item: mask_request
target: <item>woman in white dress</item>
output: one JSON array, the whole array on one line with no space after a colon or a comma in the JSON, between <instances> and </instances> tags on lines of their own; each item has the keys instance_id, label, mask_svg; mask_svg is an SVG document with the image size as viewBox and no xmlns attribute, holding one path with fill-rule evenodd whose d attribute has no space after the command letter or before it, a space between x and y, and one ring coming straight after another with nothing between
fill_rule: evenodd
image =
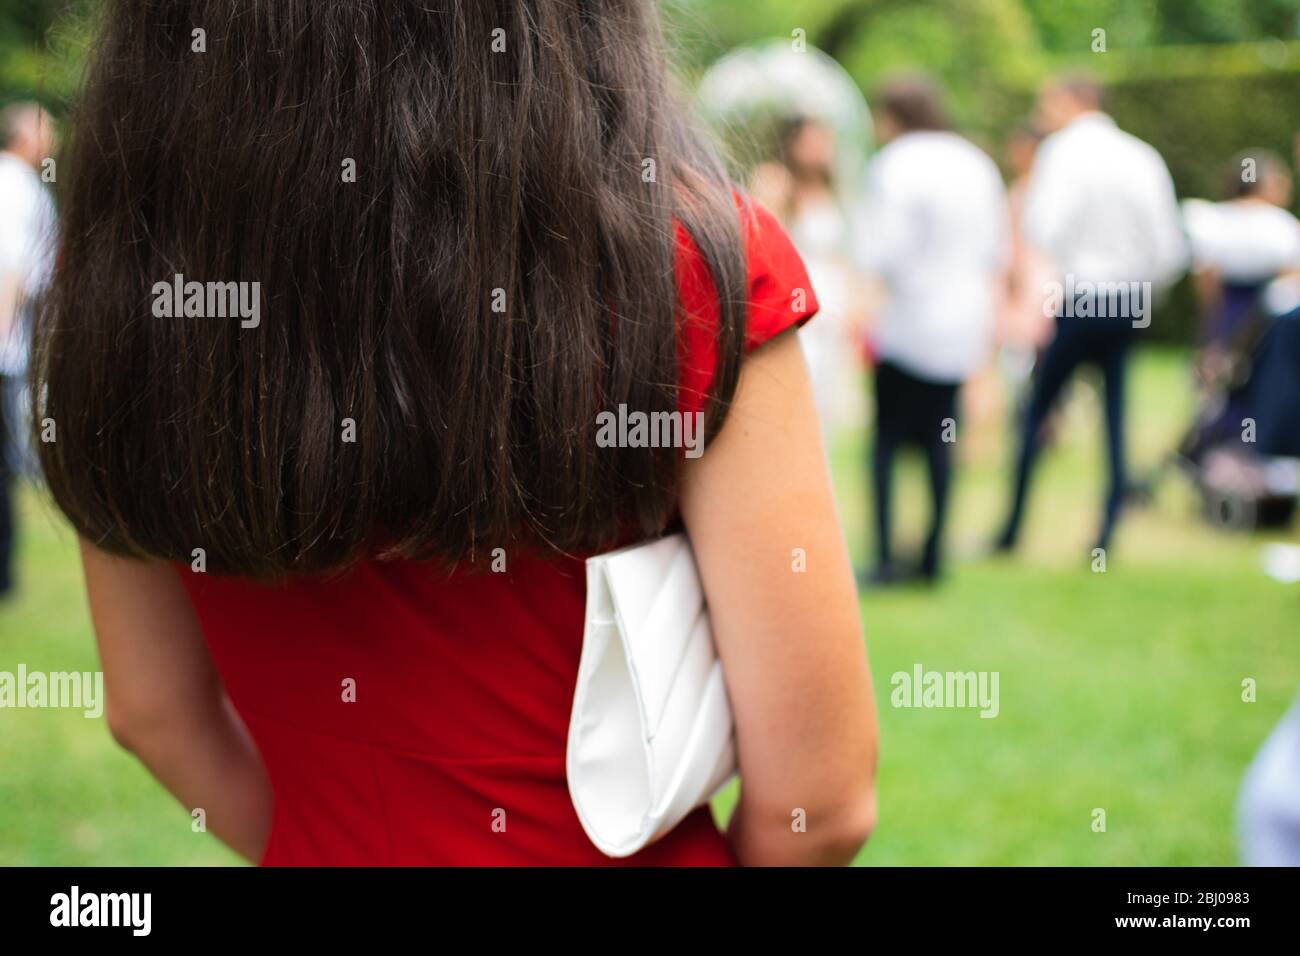
<instances>
[{"instance_id":1,"label":"woman in white dress","mask_svg":"<svg viewBox=\"0 0 1300 956\"><path fill-rule=\"evenodd\" d=\"M863 414L856 379L860 358L854 330L861 328L862 296L850 265L850 227L834 184L835 134L829 126L814 117L796 116L786 121L778 137L777 158L756 168L749 193L776 215L786 229L804 261L821 307L818 319L802 328L799 333L811 379L824 433L859 422Z\"/></svg>"}]
</instances>

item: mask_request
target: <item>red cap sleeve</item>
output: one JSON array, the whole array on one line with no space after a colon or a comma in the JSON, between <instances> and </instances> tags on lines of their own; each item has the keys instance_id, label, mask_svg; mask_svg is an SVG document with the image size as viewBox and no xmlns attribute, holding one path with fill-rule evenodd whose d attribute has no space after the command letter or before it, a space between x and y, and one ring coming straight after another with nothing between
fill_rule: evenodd
<instances>
[{"instance_id":1,"label":"red cap sleeve","mask_svg":"<svg viewBox=\"0 0 1300 956\"><path fill-rule=\"evenodd\" d=\"M786 232L771 213L751 199L742 208L748 268L748 307L746 321L745 352L749 352L793 326L802 325L818 311L819 306L803 261Z\"/></svg>"},{"instance_id":2,"label":"red cap sleeve","mask_svg":"<svg viewBox=\"0 0 1300 956\"><path fill-rule=\"evenodd\" d=\"M746 329L744 349L747 354L791 327L802 325L820 308L804 265L789 237L773 215L754 201L737 195L747 272ZM717 299L709 268L683 226L679 222L677 272L683 315L679 345L679 407L687 413L703 410L716 361Z\"/></svg>"}]
</instances>

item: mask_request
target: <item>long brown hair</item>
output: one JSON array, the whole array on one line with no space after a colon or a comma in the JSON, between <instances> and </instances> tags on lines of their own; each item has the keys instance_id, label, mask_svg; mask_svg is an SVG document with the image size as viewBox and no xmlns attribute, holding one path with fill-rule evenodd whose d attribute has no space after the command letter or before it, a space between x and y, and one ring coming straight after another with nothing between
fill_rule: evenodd
<instances>
[{"instance_id":1,"label":"long brown hair","mask_svg":"<svg viewBox=\"0 0 1300 956\"><path fill-rule=\"evenodd\" d=\"M674 513L680 450L596 447L597 414L620 405L650 413L676 409L680 310L674 278L675 224L684 226L710 268L718 299L718 363L708 404L709 435L715 432L736 382L743 338L744 265L735 197L724 171L671 95L655 7L649 0L331 0L119 0L110 3L63 162L62 249L56 275L35 329L32 385L37 424L52 419L57 439L38 445L53 497L81 535L116 553L187 561L203 547L209 569L260 578L341 568L371 554L471 562L521 542L569 551L602 546L621 531L657 532ZM159 317L154 287L179 275L186 281L260 284L260 319Z\"/></svg>"}]
</instances>

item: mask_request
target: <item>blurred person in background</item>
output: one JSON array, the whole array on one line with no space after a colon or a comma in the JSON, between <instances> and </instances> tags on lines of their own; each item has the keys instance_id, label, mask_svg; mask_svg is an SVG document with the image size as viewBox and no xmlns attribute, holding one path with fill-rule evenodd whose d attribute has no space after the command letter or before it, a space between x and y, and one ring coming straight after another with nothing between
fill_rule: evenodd
<instances>
[{"instance_id":1,"label":"blurred person in background","mask_svg":"<svg viewBox=\"0 0 1300 956\"><path fill-rule=\"evenodd\" d=\"M1202 309L1202 342L1205 348L1218 353L1228 345L1270 282L1280 275L1300 268L1300 222L1288 209L1293 197L1293 178L1283 159L1267 149L1250 149L1235 156L1223 172L1222 201L1187 200L1182 209L1190 241L1195 284Z\"/></svg>"},{"instance_id":2,"label":"blurred person in background","mask_svg":"<svg viewBox=\"0 0 1300 956\"><path fill-rule=\"evenodd\" d=\"M1045 284L1054 277L1049 262L1025 241L1023 230L1024 208L1035 156L1043 138L1043 132L1033 123L1025 123L1012 130L1005 147L1005 163L1012 176L1008 191L1011 227L1011 261L1008 278L1008 292L1000 317L998 332L1003 368L1017 386L1027 380L1052 335L1052 320L1044 315L1043 302Z\"/></svg>"},{"instance_id":3,"label":"blurred person in background","mask_svg":"<svg viewBox=\"0 0 1300 956\"><path fill-rule=\"evenodd\" d=\"M1247 235L1232 229L1242 247L1255 246L1254 279L1274 267L1279 275L1264 287L1265 315L1277 316L1274 340L1261 369L1263 400L1254 412L1263 416L1258 437L1265 453L1300 454L1300 387L1300 275L1291 256L1294 218L1287 211L1293 182L1280 159L1264 150L1252 150L1239 156L1227 172L1232 193L1239 193L1248 184L1241 182L1242 158L1255 158L1256 183L1237 200L1237 205L1253 200L1245 215L1260 222L1262 235ZM1237 808L1237 823L1241 860L1248 866L1300 866L1300 699L1296 700L1260 748L1243 781ZM1192 207L1188 223L1195 255L1204 262L1206 251L1197 249L1200 227L1194 218L1209 211ZM1295 162L1300 167L1300 132L1295 136ZM1229 224L1237 225L1240 211L1229 212ZM1222 244L1222 235L1211 248L1218 251ZM1214 211L1232 201L1216 204ZM1232 274L1241 277L1234 263ZM1227 263L1220 259L1220 272ZM1263 206L1274 206L1275 214Z\"/></svg>"},{"instance_id":4,"label":"blurred person in background","mask_svg":"<svg viewBox=\"0 0 1300 956\"><path fill-rule=\"evenodd\" d=\"M1222 412L1200 429L1195 442L1185 450L1195 460L1204 450L1227 440L1237 446L1244 419L1266 419L1271 399L1288 388L1290 375L1258 375L1257 371L1271 367L1267 352L1276 345L1273 321L1265 302L1267 289L1278 278L1300 269L1300 221L1287 209L1293 196L1293 181L1286 163L1272 151L1252 148L1235 156L1223 171L1222 201L1187 200L1182 208L1191 246L1193 271L1202 313L1201 349L1196 362L1198 382L1211 394L1222 393Z\"/></svg>"},{"instance_id":5,"label":"blurred person in background","mask_svg":"<svg viewBox=\"0 0 1300 956\"><path fill-rule=\"evenodd\" d=\"M896 453L905 446L919 446L927 460L932 515L917 572L925 582L939 577L944 526L952 478L958 389L988 359L1009 258L1009 220L1002 177L993 161L977 147L951 130L938 87L926 76L907 76L885 84L876 101L877 136L884 145L870 165L857 257L858 266L879 285L883 304L876 322L874 391L876 423L873 458L876 565L865 583L885 585L912 576L895 563L891 541L893 464Z\"/></svg>"},{"instance_id":6,"label":"blurred person in background","mask_svg":"<svg viewBox=\"0 0 1300 956\"><path fill-rule=\"evenodd\" d=\"M998 309L994 337L996 352L963 389L962 410L973 425L1000 419L1009 396L1012 402L1022 401L1024 388L1050 335L1048 320L1043 317L1041 304L1044 270L1042 259L1025 246L1019 226L1025 193L1036 150L1042 138L1041 132L1029 122L1013 128L1006 141L1003 156L1004 166L1011 178L1007 191L1009 212L1009 265L1005 290ZM990 446L998 439L992 429L970 428L966 434L983 435L982 441ZM968 446L966 451L979 455L979 450Z\"/></svg>"},{"instance_id":7,"label":"blurred person in background","mask_svg":"<svg viewBox=\"0 0 1300 956\"><path fill-rule=\"evenodd\" d=\"M853 344L854 330L861 327L861 295L849 262L851 256L849 222L834 184L835 133L829 125L813 116L799 115L786 119L778 134L774 160L760 165L752 175L750 191L753 198L774 213L784 226L805 263L821 308L818 321L805 326L798 332L808 365L823 429L829 434L834 426L849 423L854 417L855 401L849 390L855 386L856 359Z\"/></svg>"},{"instance_id":8,"label":"blurred person in background","mask_svg":"<svg viewBox=\"0 0 1300 956\"><path fill-rule=\"evenodd\" d=\"M1187 254L1173 183L1163 159L1152 147L1120 129L1102 109L1102 88L1091 77L1075 75L1049 81L1038 96L1038 122L1050 133L1038 148L1024 201L1022 224L1024 240L1029 249L1048 258L1062 290L1080 289L1076 300L1066 303L1067 290L1055 309L1055 334L1043 357L1022 423L1011 508L995 547L1006 554L1017 546L1031 474L1040 445L1041 426L1061 391L1080 364L1096 365L1104 376L1109 482L1095 548L1108 549L1126 490L1124 447L1125 372L1135 323L1149 322L1152 298L1164 292L1185 269ZM1098 317L1096 294L1084 290L1134 283L1144 290L1125 315ZM1053 307L1046 291L1042 300L1045 310ZM1132 313L1144 308L1145 319Z\"/></svg>"},{"instance_id":9,"label":"blurred person in background","mask_svg":"<svg viewBox=\"0 0 1300 956\"><path fill-rule=\"evenodd\" d=\"M13 488L15 476L25 470L28 457L24 383L30 340L30 304L49 281L54 260L56 217L54 203L38 171L54 149L53 124L48 114L35 103L17 102L0 109L0 599L12 589L16 515Z\"/></svg>"}]
</instances>

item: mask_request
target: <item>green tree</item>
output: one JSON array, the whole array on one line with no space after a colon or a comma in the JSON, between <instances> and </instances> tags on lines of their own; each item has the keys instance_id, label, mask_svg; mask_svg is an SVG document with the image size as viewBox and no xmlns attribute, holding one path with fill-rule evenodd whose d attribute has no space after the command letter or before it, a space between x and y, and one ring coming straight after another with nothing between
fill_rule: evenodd
<instances>
[{"instance_id":1,"label":"green tree","mask_svg":"<svg viewBox=\"0 0 1300 956\"><path fill-rule=\"evenodd\" d=\"M91 15L97 4L92 0L0 0L0 101L17 97L32 97L40 100L59 111L76 88L89 39Z\"/></svg>"}]
</instances>

